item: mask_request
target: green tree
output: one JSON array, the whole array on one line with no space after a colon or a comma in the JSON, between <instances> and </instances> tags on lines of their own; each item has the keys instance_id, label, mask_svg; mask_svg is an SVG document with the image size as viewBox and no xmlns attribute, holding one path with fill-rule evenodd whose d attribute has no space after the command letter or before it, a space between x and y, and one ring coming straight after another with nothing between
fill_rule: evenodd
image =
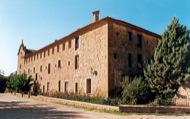
<instances>
[{"instance_id":1,"label":"green tree","mask_svg":"<svg viewBox=\"0 0 190 119\"><path fill-rule=\"evenodd\" d=\"M31 88L33 84L33 80L32 76L26 77L28 76L24 73L20 75L18 75L19 84L18 82L18 88L21 93L22 93L22 97L25 92L30 92Z\"/></svg>"},{"instance_id":2,"label":"green tree","mask_svg":"<svg viewBox=\"0 0 190 119\"><path fill-rule=\"evenodd\" d=\"M18 86L19 82L18 77L17 75L11 75L7 81L6 84L7 84L7 88L12 92L10 93L15 92L15 94L18 90Z\"/></svg>"},{"instance_id":3,"label":"green tree","mask_svg":"<svg viewBox=\"0 0 190 119\"><path fill-rule=\"evenodd\" d=\"M148 101L149 91L147 83L145 82L141 76L137 77L133 77L125 76L122 83L121 84L123 90L122 92L122 96L123 102L129 103L132 104L140 103L144 103Z\"/></svg>"},{"instance_id":4,"label":"green tree","mask_svg":"<svg viewBox=\"0 0 190 119\"><path fill-rule=\"evenodd\" d=\"M4 92L6 88L6 78L4 76L0 75L0 93L4 93Z\"/></svg>"},{"instance_id":5,"label":"green tree","mask_svg":"<svg viewBox=\"0 0 190 119\"><path fill-rule=\"evenodd\" d=\"M155 50L154 56L150 63L144 71L144 73L146 80L147 80L152 92L158 97L163 100L171 99L176 93L180 85L189 80L190 76L190 68L189 70L190 64L189 59L190 53L189 51L190 45L189 30L186 29L186 26L182 25L180 25L177 18L174 18L171 22L171 23L164 32L162 36L162 40L160 41L159 42Z\"/></svg>"}]
</instances>

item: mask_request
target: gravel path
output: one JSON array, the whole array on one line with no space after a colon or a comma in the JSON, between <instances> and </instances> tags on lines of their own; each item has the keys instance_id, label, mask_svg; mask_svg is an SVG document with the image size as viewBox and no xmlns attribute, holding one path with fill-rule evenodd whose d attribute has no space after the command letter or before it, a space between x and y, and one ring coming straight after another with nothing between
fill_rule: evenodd
<instances>
[{"instance_id":1,"label":"gravel path","mask_svg":"<svg viewBox=\"0 0 190 119\"><path fill-rule=\"evenodd\" d=\"M82 109L75 108L67 106L56 104L38 101L37 101L30 99L19 97L9 94L5 93L7 94L0 94L0 119L76 119L74 118L79 119L190 119L190 115L180 116L165 116L145 115L127 115L129 116L124 115L124 116L94 111L89 111Z\"/></svg>"}]
</instances>

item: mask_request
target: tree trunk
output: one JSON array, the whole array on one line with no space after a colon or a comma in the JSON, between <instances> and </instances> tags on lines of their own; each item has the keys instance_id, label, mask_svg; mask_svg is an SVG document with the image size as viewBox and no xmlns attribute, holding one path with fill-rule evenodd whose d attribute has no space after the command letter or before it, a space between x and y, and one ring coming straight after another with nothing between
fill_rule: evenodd
<instances>
[{"instance_id":1,"label":"tree trunk","mask_svg":"<svg viewBox=\"0 0 190 119\"><path fill-rule=\"evenodd\" d=\"M29 99L31 94L29 90L28 92L28 97Z\"/></svg>"}]
</instances>

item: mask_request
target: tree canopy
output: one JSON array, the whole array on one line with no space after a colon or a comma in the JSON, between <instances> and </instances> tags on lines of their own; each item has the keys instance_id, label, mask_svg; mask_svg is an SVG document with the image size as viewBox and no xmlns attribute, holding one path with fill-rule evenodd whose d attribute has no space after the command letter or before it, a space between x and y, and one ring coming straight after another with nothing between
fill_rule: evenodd
<instances>
[{"instance_id":1,"label":"tree canopy","mask_svg":"<svg viewBox=\"0 0 190 119\"><path fill-rule=\"evenodd\" d=\"M153 58L152 58L150 63L144 71L144 74L147 81L150 87L152 92L154 93L162 99L165 99L172 98L177 91L180 85L184 83L190 79L190 63L189 59L190 55L190 46L189 29L188 31L185 25L183 25L179 24L179 20L175 17L171 22L171 23L164 32L162 36L162 40L158 42Z\"/></svg>"}]
</instances>

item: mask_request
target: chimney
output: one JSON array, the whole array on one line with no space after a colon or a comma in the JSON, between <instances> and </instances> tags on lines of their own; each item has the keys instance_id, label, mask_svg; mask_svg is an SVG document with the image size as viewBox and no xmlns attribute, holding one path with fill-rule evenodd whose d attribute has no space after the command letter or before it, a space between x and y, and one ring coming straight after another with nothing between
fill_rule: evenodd
<instances>
[{"instance_id":1,"label":"chimney","mask_svg":"<svg viewBox=\"0 0 190 119\"><path fill-rule=\"evenodd\" d=\"M93 13L92 11L93 17L93 22L95 22L99 20L99 11L94 11Z\"/></svg>"}]
</instances>

